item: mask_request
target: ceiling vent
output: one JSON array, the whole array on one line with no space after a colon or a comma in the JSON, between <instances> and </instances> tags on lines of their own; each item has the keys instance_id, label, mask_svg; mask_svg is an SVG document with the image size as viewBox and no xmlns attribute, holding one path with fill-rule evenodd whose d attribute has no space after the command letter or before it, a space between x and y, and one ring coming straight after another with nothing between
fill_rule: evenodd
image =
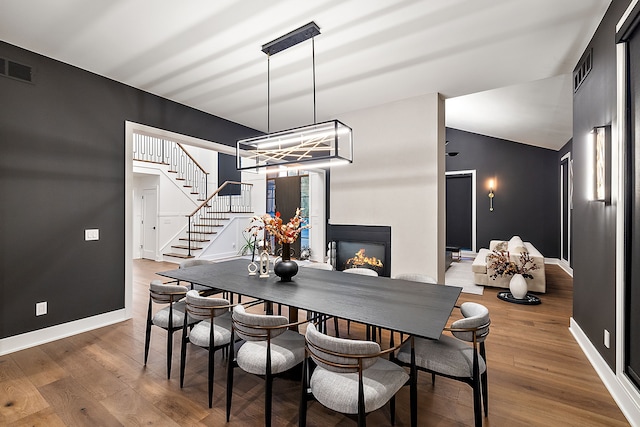
<instances>
[{"instance_id":1,"label":"ceiling vent","mask_svg":"<svg viewBox=\"0 0 640 427\"><path fill-rule=\"evenodd\" d=\"M591 48L573 74L573 86L574 94L578 90L592 69L593 61L592 49Z\"/></svg>"},{"instance_id":2,"label":"ceiling vent","mask_svg":"<svg viewBox=\"0 0 640 427\"><path fill-rule=\"evenodd\" d=\"M0 58L0 75L12 78L18 80L30 83L33 83L33 72L32 67L12 61L8 59L4 58Z\"/></svg>"}]
</instances>

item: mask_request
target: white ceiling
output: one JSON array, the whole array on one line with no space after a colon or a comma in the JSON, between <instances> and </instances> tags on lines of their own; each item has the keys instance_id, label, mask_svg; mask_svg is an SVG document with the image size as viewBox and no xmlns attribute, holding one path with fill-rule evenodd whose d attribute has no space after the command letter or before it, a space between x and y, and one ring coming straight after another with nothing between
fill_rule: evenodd
<instances>
[{"instance_id":1,"label":"white ceiling","mask_svg":"<svg viewBox=\"0 0 640 427\"><path fill-rule=\"evenodd\" d=\"M447 126L557 150L571 138L572 98L570 74L605 12L611 0L308 0L192 0L179 2L174 0L1 0L0 5L0 39L124 83L262 131L273 131L313 123L313 75L311 41L305 42L272 56L267 80L267 59L260 46L313 20L322 30L315 40L317 121L329 120L343 113L438 91L447 97ZM267 124L267 81L270 85L270 125Z\"/></svg>"}]
</instances>

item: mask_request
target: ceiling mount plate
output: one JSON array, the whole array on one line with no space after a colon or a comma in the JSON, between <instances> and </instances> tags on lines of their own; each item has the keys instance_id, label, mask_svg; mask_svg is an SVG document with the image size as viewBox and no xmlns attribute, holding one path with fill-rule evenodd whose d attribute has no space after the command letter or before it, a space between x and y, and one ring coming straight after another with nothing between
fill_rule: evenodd
<instances>
[{"instance_id":1,"label":"ceiling mount plate","mask_svg":"<svg viewBox=\"0 0 640 427\"><path fill-rule=\"evenodd\" d=\"M313 21L276 39L262 46L262 51L268 55L273 55L277 53L320 34L320 29Z\"/></svg>"}]
</instances>

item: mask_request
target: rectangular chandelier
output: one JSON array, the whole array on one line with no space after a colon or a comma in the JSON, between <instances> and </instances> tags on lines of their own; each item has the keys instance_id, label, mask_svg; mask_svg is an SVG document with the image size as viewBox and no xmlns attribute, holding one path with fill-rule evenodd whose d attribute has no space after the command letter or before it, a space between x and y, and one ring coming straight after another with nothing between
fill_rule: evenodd
<instances>
[{"instance_id":1,"label":"rectangular chandelier","mask_svg":"<svg viewBox=\"0 0 640 427\"><path fill-rule=\"evenodd\" d=\"M337 120L334 120L267 134L262 136L238 140L236 146L237 170L252 170L265 173L280 171L285 168L290 169L305 169L324 168L341 164L353 163L352 129L344 124Z\"/></svg>"}]
</instances>

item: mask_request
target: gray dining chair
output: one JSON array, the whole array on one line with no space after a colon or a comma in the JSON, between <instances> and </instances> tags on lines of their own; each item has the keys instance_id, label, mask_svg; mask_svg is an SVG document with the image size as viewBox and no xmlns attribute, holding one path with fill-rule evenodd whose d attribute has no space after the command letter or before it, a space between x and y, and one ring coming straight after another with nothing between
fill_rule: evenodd
<instances>
[{"instance_id":1,"label":"gray dining chair","mask_svg":"<svg viewBox=\"0 0 640 427\"><path fill-rule=\"evenodd\" d=\"M186 293L185 308L186 315L184 318L181 345L180 385L183 389L186 362L187 342L208 350L208 398L209 408L212 408L213 392L214 360L215 351L228 347L231 341L231 333L232 325L230 311L231 306L228 300L220 298L202 297L197 290L191 290ZM188 319L192 319L198 322L190 327Z\"/></svg>"},{"instance_id":2,"label":"gray dining chair","mask_svg":"<svg viewBox=\"0 0 640 427\"><path fill-rule=\"evenodd\" d=\"M173 348L173 332L180 330L183 326L184 320L185 302L180 300L184 298L188 290L186 287L174 284L164 284L159 280L153 280L150 284L145 340L144 366L147 364L152 326L157 326L167 331L167 378L170 379ZM153 314L153 303L166 306ZM190 319L189 324L194 323Z\"/></svg>"},{"instance_id":3,"label":"gray dining chair","mask_svg":"<svg viewBox=\"0 0 640 427\"><path fill-rule=\"evenodd\" d=\"M357 267L353 268L349 268L342 271L345 273L354 274L357 274L369 276L378 276L378 274L375 270L367 268Z\"/></svg>"},{"instance_id":4,"label":"gray dining chair","mask_svg":"<svg viewBox=\"0 0 640 427\"><path fill-rule=\"evenodd\" d=\"M309 268L313 268L323 270L332 271L334 270L333 266L329 263L311 262L313 263L303 264L304 267Z\"/></svg>"},{"instance_id":5,"label":"gray dining chair","mask_svg":"<svg viewBox=\"0 0 640 427\"><path fill-rule=\"evenodd\" d=\"M424 283L437 284L437 280L430 276L418 273L402 273L395 276L395 279L405 280L410 281Z\"/></svg>"},{"instance_id":6,"label":"gray dining chair","mask_svg":"<svg viewBox=\"0 0 640 427\"><path fill-rule=\"evenodd\" d=\"M364 341L337 338L320 333L313 324L308 324L306 331L306 353L317 365L308 380L310 366L306 358L303 370L303 379L299 418L299 426L306 426L306 416L308 401L311 395L324 406L337 412L358 416L358 426L366 426L366 414L375 411L390 401L390 410L391 424L395 424L395 395L407 382L410 377L403 368L381 356L392 353L397 349L392 347L382 352L378 342Z\"/></svg>"},{"instance_id":7,"label":"gray dining chair","mask_svg":"<svg viewBox=\"0 0 640 427\"><path fill-rule=\"evenodd\" d=\"M453 336L443 334L439 340L432 340L413 337L401 347L397 354L398 362L411 367L413 373L411 394L413 400L417 394L417 373L414 369L421 370L432 374L432 383L435 383L435 376L438 375L464 382L470 385L473 390L474 419L476 427L482 427L482 414L481 401L484 402L485 417L488 416L488 396L485 340L489 334L490 318L488 309L479 303L466 302L459 307L464 318L455 321L444 331L450 331ZM417 413L413 412L412 417L417 417Z\"/></svg>"},{"instance_id":8,"label":"gray dining chair","mask_svg":"<svg viewBox=\"0 0 640 427\"><path fill-rule=\"evenodd\" d=\"M234 346L230 346L230 353L227 378L227 422L229 422L233 392L234 367L238 367L244 371L265 378L265 406L264 410L265 426L271 426L272 401L272 387L274 376L285 372L303 363L305 352L305 339L303 335L288 328L295 327L308 321L306 320L290 324L286 317L277 315L268 315L248 313L243 305L236 305L232 313L232 331L231 340L235 343L235 336L245 341L236 352Z\"/></svg>"}]
</instances>

